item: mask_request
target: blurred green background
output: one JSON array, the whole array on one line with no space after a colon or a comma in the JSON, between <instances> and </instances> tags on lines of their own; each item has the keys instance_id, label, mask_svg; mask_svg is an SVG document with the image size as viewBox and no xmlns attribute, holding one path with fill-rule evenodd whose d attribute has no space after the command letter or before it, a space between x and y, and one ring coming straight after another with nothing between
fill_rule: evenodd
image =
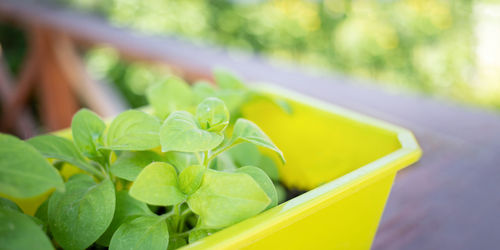
<instances>
[{"instance_id":1,"label":"blurred green background","mask_svg":"<svg viewBox=\"0 0 500 250\"><path fill-rule=\"evenodd\" d=\"M493 41L500 41L493 27L500 25L498 5L494 1L448 0L403 0L399 1L385 0L374 1L330 0L319 1L307 0L278 0L270 1L248 0L216 0L212 1L194 0L54 0L59 3L104 16L116 25L129 27L151 34L171 35L187 37L198 43L207 43L261 54L360 78L374 79L376 83L398 90L409 91L447 98L500 110L500 62L490 58L500 54ZM147 86L169 74L168 69L145 64L125 62L110 48L97 48L86 52L85 58L91 71L116 85L133 107L145 104L144 91Z\"/></svg>"}]
</instances>

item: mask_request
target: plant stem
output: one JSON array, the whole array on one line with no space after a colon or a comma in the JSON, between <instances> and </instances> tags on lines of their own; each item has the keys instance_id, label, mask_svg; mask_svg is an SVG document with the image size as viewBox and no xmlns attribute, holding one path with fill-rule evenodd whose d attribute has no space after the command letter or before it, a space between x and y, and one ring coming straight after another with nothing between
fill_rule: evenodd
<instances>
[{"instance_id":1,"label":"plant stem","mask_svg":"<svg viewBox=\"0 0 500 250\"><path fill-rule=\"evenodd\" d=\"M203 163L201 158L199 154L199 152L195 152L195 155L200 165L204 164Z\"/></svg>"},{"instance_id":2,"label":"plant stem","mask_svg":"<svg viewBox=\"0 0 500 250\"><path fill-rule=\"evenodd\" d=\"M180 208L182 203L179 203L173 206L173 214L177 216L180 216Z\"/></svg>"},{"instance_id":3,"label":"plant stem","mask_svg":"<svg viewBox=\"0 0 500 250\"><path fill-rule=\"evenodd\" d=\"M102 180L106 178L107 177L106 173L100 164L97 164L97 167L100 169L95 168L95 165L90 164L90 167L83 169L91 174L92 174L100 180Z\"/></svg>"},{"instance_id":4,"label":"plant stem","mask_svg":"<svg viewBox=\"0 0 500 250\"><path fill-rule=\"evenodd\" d=\"M179 232L182 232L184 230L184 226L185 222L184 224L185 219L189 213L193 212L192 211L189 206L188 206L186 210L182 211L181 216L180 214L181 219L180 217L181 224L180 225Z\"/></svg>"},{"instance_id":5,"label":"plant stem","mask_svg":"<svg viewBox=\"0 0 500 250\"><path fill-rule=\"evenodd\" d=\"M209 151L206 151L202 154L204 154L203 165L204 166L206 167L204 168L208 168L208 166L209 162L210 162L208 158L210 157L208 157L209 155Z\"/></svg>"},{"instance_id":6,"label":"plant stem","mask_svg":"<svg viewBox=\"0 0 500 250\"><path fill-rule=\"evenodd\" d=\"M161 219L167 219L169 217L173 214L173 211L170 211L170 212L160 215Z\"/></svg>"},{"instance_id":7,"label":"plant stem","mask_svg":"<svg viewBox=\"0 0 500 250\"><path fill-rule=\"evenodd\" d=\"M213 153L209 158L207 162L208 163L209 163L216 157L220 154L226 151L236 145L238 144L234 143L232 144L230 144L214 152Z\"/></svg>"},{"instance_id":8,"label":"plant stem","mask_svg":"<svg viewBox=\"0 0 500 250\"><path fill-rule=\"evenodd\" d=\"M174 223L175 231L178 232L179 232L180 225L181 219L181 212L180 210L182 203L180 203L175 205L174 204L173 211L174 219Z\"/></svg>"},{"instance_id":9,"label":"plant stem","mask_svg":"<svg viewBox=\"0 0 500 250\"><path fill-rule=\"evenodd\" d=\"M189 208L191 207L189 207L181 213L181 216L184 217L188 214L192 212L193 211Z\"/></svg>"},{"instance_id":10,"label":"plant stem","mask_svg":"<svg viewBox=\"0 0 500 250\"><path fill-rule=\"evenodd\" d=\"M177 233L170 237L177 237L175 238L180 237L185 237L189 235L189 233L193 230L189 230L189 231L178 233Z\"/></svg>"}]
</instances>

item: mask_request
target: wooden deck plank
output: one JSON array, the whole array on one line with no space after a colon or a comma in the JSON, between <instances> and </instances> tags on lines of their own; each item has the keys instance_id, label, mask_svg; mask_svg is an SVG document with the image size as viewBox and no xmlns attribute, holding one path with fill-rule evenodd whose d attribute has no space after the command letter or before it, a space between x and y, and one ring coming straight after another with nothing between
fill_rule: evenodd
<instances>
[{"instance_id":1,"label":"wooden deck plank","mask_svg":"<svg viewBox=\"0 0 500 250\"><path fill-rule=\"evenodd\" d=\"M495 249L500 243L498 236L500 229L500 218L498 210L500 206L499 186L500 172L498 151L494 151L486 142L482 147L454 140L444 139L435 134L420 134L417 129L416 134L425 153L421 161L412 167L400 173L397 177L373 246L374 249Z\"/></svg>"},{"instance_id":2,"label":"wooden deck plank","mask_svg":"<svg viewBox=\"0 0 500 250\"><path fill-rule=\"evenodd\" d=\"M373 249L493 249L500 245L500 137L500 116L495 113L426 97L390 92L358 80L325 73L314 72L301 66L266 59L239 53L232 53L220 48L196 45L173 37L152 37L145 35L132 34L129 30L112 27L103 21L69 11L46 8L36 5L24 5L11 0L2 0L0 4L0 14L5 18L48 25L88 44L111 44L130 58L163 62L182 68L187 74L197 77L207 77L215 65L230 69L238 73L247 80L271 82L307 95L406 127L414 131L424 153L420 162L398 174L374 243Z\"/></svg>"}]
</instances>

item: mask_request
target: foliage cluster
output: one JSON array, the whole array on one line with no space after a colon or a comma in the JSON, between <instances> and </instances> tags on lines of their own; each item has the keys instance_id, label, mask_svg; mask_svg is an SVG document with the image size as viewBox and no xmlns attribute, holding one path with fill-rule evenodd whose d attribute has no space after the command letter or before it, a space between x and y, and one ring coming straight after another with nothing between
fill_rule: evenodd
<instances>
[{"instance_id":1,"label":"foliage cluster","mask_svg":"<svg viewBox=\"0 0 500 250\"><path fill-rule=\"evenodd\" d=\"M281 198L277 191L279 177L275 162L268 156L261 153L260 148L276 153L283 162L283 154L256 124L238 116L239 108L247 98L258 96L232 75L221 71L215 71L218 89L205 82L196 83L192 89L182 79L170 78L153 86L148 90L147 95L153 109L152 114L139 110L129 110L121 113L112 120L109 126L91 110L83 109L74 115L71 127L72 140L51 134L37 136L25 141L0 133L0 192L5 196L21 199L50 194L46 201L39 207L34 216L25 215L14 202L0 197L0 245L6 249L52 249L53 245L68 249L84 249L95 244L113 249L174 249L196 241L222 229L260 213L277 205ZM66 168L76 168L78 173L70 176L64 173Z\"/></svg>"}]
</instances>

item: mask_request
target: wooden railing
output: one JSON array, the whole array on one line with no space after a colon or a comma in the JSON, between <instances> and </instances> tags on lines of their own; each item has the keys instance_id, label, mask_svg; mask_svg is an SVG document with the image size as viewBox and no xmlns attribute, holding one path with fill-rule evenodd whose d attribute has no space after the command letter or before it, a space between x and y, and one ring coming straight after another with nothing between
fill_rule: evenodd
<instances>
[{"instance_id":1,"label":"wooden railing","mask_svg":"<svg viewBox=\"0 0 500 250\"><path fill-rule=\"evenodd\" d=\"M229 69L251 82L271 82L330 101L334 100L342 105L359 110L376 111L371 109L372 104L366 105L364 100L386 94L376 89L343 84L354 80L329 74L306 74L303 67L286 62L281 62L232 50L231 51L213 46L196 45L186 40L175 37L152 36L112 26L105 20L66 9L18 0L1 0L0 5L0 21L14 24L20 27L27 33L29 50L24 69L18 77L18 83L23 79L23 84L6 84L5 81L0 81L7 88L17 87L9 93L12 98L3 98L4 115L2 119L3 130L12 126L19 117L17 111L22 109L23 105L36 86L35 81L44 88L39 88L42 96L43 121L50 131L68 126L71 115L78 105L74 100L79 99L103 116L109 116L121 108L119 105L104 101L107 94L87 72L75 48L87 48L93 46L110 46L116 49L124 59L166 64L176 72L188 80L203 78L210 79L213 67L221 67ZM29 65L37 65L31 70ZM52 98L55 94L59 98Z\"/></svg>"}]
</instances>

